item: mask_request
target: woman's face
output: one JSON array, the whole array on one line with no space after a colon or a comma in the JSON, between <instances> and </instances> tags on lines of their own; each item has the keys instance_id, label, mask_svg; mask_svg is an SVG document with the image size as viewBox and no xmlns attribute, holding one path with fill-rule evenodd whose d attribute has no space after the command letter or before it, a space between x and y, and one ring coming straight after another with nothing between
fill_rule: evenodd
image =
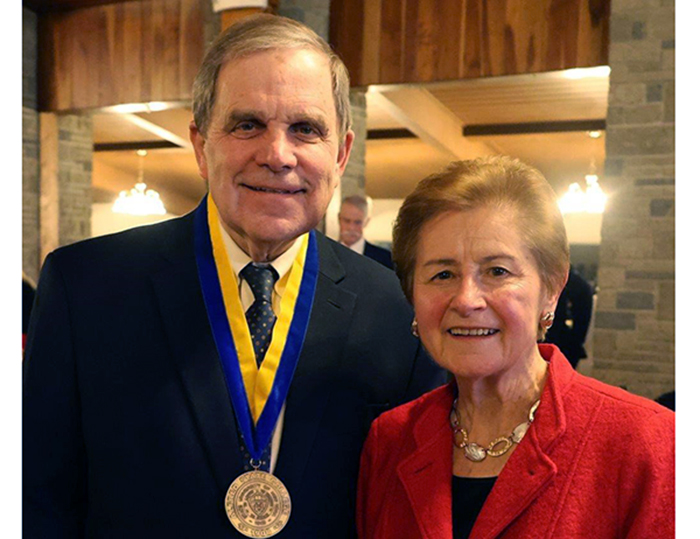
<instances>
[{"instance_id":1,"label":"woman's face","mask_svg":"<svg viewBox=\"0 0 700 539\"><path fill-rule=\"evenodd\" d=\"M466 211L452 211L441 214L426 223L419 235L413 291L415 310L421 340L429 353L440 365L458 376L472 378L498 376L527 366L527 362L537 357L537 330L540 317L556 306L556 296L547 293L538 272L535 260L521 237L516 211L484 207Z\"/></svg>"}]
</instances>

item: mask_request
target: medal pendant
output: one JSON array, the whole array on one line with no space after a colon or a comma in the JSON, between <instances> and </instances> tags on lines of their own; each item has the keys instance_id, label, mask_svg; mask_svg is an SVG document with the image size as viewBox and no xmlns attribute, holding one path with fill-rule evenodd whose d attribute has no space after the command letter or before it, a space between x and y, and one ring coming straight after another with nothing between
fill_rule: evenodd
<instances>
[{"instance_id":1,"label":"medal pendant","mask_svg":"<svg viewBox=\"0 0 700 539\"><path fill-rule=\"evenodd\" d=\"M291 501L288 491L282 482L271 473L255 470L243 474L234 480L227 492L225 499L225 509L228 517L233 526L243 535L253 538L266 538L274 536L282 530L289 520L291 509Z\"/></svg>"}]
</instances>

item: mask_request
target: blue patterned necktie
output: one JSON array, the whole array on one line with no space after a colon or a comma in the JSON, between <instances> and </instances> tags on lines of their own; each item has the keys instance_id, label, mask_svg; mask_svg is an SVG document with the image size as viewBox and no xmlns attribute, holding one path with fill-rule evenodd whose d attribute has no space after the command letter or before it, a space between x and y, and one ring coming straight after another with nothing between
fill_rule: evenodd
<instances>
[{"instance_id":1,"label":"blue patterned necktie","mask_svg":"<svg viewBox=\"0 0 700 539\"><path fill-rule=\"evenodd\" d=\"M279 277L275 269L271 266L258 266L250 263L242 269L240 274L248 283L256 299L246 312L246 318L252 338L258 368L262 362L271 340L272 330L276 320L276 316L272 308L272 293L275 283ZM268 444L260 458L261 470L269 471L271 462L271 444ZM244 444L242 434L239 428L239 439L241 452L244 456L244 470L249 471L253 469L249 455Z\"/></svg>"},{"instance_id":2,"label":"blue patterned necktie","mask_svg":"<svg viewBox=\"0 0 700 539\"><path fill-rule=\"evenodd\" d=\"M250 263L241 270L241 276L247 281L256 299L246 312L246 317L253 342L253 346L258 367L260 366L271 341L272 329L276 320L276 316L272 308L272 293L275 283L279 277L275 269L271 266L258 266Z\"/></svg>"}]
</instances>

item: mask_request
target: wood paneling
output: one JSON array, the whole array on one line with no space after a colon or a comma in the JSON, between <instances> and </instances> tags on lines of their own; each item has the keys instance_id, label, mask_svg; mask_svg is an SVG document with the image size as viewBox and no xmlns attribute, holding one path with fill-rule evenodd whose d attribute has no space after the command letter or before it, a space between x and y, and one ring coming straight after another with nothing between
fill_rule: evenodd
<instances>
[{"instance_id":1,"label":"wood paneling","mask_svg":"<svg viewBox=\"0 0 700 539\"><path fill-rule=\"evenodd\" d=\"M610 0L332 0L331 5L330 41L349 67L353 86L378 84L439 81L481 77L532 73L607 64Z\"/></svg>"},{"instance_id":2,"label":"wood paneling","mask_svg":"<svg viewBox=\"0 0 700 539\"><path fill-rule=\"evenodd\" d=\"M191 98L191 86L204 53L204 6L200 0L143 0L139 2L126 2L90 7L73 11L47 14L40 17L39 106L41 111L65 111L141 102L186 100Z\"/></svg>"}]
</instances>

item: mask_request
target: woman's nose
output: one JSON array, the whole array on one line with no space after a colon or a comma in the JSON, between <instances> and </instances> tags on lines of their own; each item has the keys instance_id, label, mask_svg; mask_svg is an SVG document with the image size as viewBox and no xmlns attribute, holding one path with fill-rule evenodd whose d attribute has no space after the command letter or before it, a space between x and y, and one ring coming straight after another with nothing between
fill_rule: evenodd
<instances>
[{"instance_id":1,"label":"woman's nose","mask_svg":"<svg viewBox=\"0 0 700 539\"><path fill-rule=\"evenodd\" d=\"M458 311L461 315L465 316L476 310L483 309L486 305L483 289L475 279L469 277L461 280L459 286L451 303L452 308Z\"/></svg>"},{"instance_id":2,"label":"woman's nose","mask_svg":"<svg viewBox=\"0 0 700 539\"><path fill-rule=\"evenodd\" d=\"M294 143L289 138L285 130L268 129L263 137L260 137L260 147L257 152L256 161L258 165L269 169L274 172L283 172L293 168L297 165L297 160Z\"/></svg>"}]
</instances>

